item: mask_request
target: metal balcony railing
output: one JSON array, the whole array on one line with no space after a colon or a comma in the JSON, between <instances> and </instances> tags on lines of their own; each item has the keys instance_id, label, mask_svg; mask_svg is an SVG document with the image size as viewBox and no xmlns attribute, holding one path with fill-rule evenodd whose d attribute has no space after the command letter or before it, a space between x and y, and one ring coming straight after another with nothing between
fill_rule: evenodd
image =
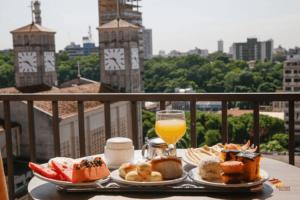
<instances>
[{"instance_id":1,"label":"metal balcony railing","mask_svg":"<svg viewBox=\"0 0 300 200\"><path fill-rule=\"evenodd\" d=\"M53 118L52 126L54 145L54 152L55 156L60 156L59 114L58 101L73 101L77 102L78 112L78 119L80 155L85 157L85 135L84 101L98 101L104 103L105 123L105 138L111 138L111 121L110 104L114 102L123 101L131 101L132 135L135 147L138 147L138 124L136 123L138 119L137 111L138 107L138 102L151 101L155 101L160 102L160 110L165 109L167 101L185 101L190 103L190 110L191 122L190 126L192 147L197 147L196 124L196 102L205 101L217 101L222 102L222 142L225 143L230 141L228 137L228 126L227 117L228 103L238 101L253 102L253 130L254 134L252 143L259 146L260 142L259 129L259 106L261 102L283 101L288 102L289 120L288 126L289 138L289 163L294 165L295 159L294 148L295 150L295 136L294 132L295 128L295 102L300 100L300 94L290 93L254 93L238 94L234 93L206 94L154 94L0 94L0 99L3 103L4 116L6 136L7 159L8 186L10 199L14 198L14 174L11 126L11 114L10 103L13 101L23 101L27 102L28 125L30 153L30 160L36 161L35 135L34 112L34 101L52 101L52 112Z\"/></svg>"}]
</instances>

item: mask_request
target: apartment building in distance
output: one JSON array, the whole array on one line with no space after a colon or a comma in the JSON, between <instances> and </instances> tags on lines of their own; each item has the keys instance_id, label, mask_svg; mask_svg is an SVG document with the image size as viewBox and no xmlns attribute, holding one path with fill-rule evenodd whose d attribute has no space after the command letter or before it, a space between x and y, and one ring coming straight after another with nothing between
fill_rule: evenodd
<instances>
[{"instance_id":1,"label":"apartment building in distance","mask_svg":"<svg viewBox=\"0 0 300 200\"><path fill-rule=\"evenodd\" d=\"M283 86L284 92L294 92L299 93L300 91L300 55L298 54L299 55L294 55L288 56L287 60L284 64L284 71ZM300 139L300 102L295 102L295 130L296 140L299 141ZM286 130L288 127L288 104L286 104L285 109L285 122Z\"/></svg>"},{"instance_id":2,"label":"apartment building in distance","mask_svg":"<svg viewBox=\"0 0 300 200\"><path fill-rule=\"evenodd\" d=\"M239 60L250 61L254 60L259 61L272 61L273 57L273 49L274 43L272 39L265 41L260 41L259 42L257 38L249 38L248 37L247 42L235 43L232 45L232 49L233 59Z\"/></svg>"},{"instance_id":3,"label":"apartment building in distance","mask_svg":"<svg viewBox=\"0 0 300 200\"><path fill-rule=\"evenodd\" d=\"M218 52L222 52L223 54L224 50L224 41L223 40L219 40L218 43Z\"/></svg>"}]
</instances>

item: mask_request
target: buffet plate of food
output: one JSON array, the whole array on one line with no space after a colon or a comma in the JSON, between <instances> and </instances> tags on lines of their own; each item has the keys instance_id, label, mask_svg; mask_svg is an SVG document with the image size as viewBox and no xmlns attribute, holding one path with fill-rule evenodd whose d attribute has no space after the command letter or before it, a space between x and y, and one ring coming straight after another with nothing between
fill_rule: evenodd
<instances>
[{"instance_id":1,"label":"buffet plate of food","mask_svg":"<svg viewBox=\"0 0 300 200\"><path fill-rule=\"evenodd\" d=\"M104 161L100 157L94 156L96 157L87 157L77 160L69 158L61 157L50 159L48 163L42 164L41 165L33 163L29 163L29 168L31 168L33 172L34 176L42 180L53 184L58 186L65 187L81 187L94 186L108 182L110 179L110 173Z\"/></svg>"},{"instance_id":2,"label":"buffet plate of food","mask_svg":"<svg viewBox=\"0 0 300 200\"><path fill-rule=\"evenodd\" d=\"M170 185L179 183L185 180L188 174L183 170L182 163L181 159L176 157L161 157L146 161L141 161L135 164L126 163L122 165L119 169L112 172L111 177L115 182L128 185L139 186L155 186Z\"/></svg>"},{"instance_id":3,"label":"buffet plate of food","mask_svg":"<svg viewBox=\"0 0 300 200\"><path fill-rule=\"evenodd\" d=\"M217 187L228 188L246 188L251 187L262 184L262 183L266 182L269 178L269 176L267 172L261 169L260 170L260 179L257 180L252 182L245 182L233 184L228 184L224 183L221 179L217 179L211 180L209 181L202 178L199 173L199 169L198 168L194 168L189 172L189 176L193 181L202 185Z\"/></svg>"},{"instance_id":4,"label":"buffet plate of food","mask_svg":"<svg viewBox=\"0 0 300 200\"><path fill-rule=\"evenodd\" d=\"M127 185L138 186L156 186L171 185L175 184L180 183L186 179L188 174L185 172L183 172L183 175L179 178L171 180L153 181L149 182L151 181L128 181L125 179L119 176L119 172L120 171L116 170L112 172L111 175L112 180L116 181L118 183Z\"/></svg>"}]
</instances>

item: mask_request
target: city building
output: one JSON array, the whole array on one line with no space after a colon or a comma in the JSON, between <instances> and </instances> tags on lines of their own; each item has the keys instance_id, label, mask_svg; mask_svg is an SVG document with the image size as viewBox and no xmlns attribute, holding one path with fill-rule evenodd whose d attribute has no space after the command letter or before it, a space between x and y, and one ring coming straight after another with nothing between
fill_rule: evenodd
<instances>
[{"instance_id":1,"label":"city building","mask_svg":"<svg viewBox=\"0 0 300 200\"><path fill-rule=\"evenodd\" d=\"M163 57L167 57L167 55L165 51L164 50L160 50L158 54L158 56Z\"/></svg>"},{"instance_id":2,"label":"city building","mask_svg":"<svg viewBox=\"0 0 300 200\"><path fill-rule=\"evenodd\" d=\"M224 41L223 40L219 40L218 43L218 52L222 52L223 54L224 50Z\"/></svg>"},{"instance_id":3,"label":"city building","mask_svg":"<svg viewBox=\"0 0 300 200\"><path fill-rule=\"evenodd\" d=\"M288 56L299 55L300 55L300 47L296 47L292 49L289 49L288 52Z\"/></svg>"},{"instance_id":4,"label":"city building","mask_svg":"<svg viewBox=\"0 0 300 200\"><path fill-rule=\"evenodd\" d=\"M232 45L233 49L232 50L233 55L233 59L240 60L249 61L253 60L260 61L271 61L273 58L273 40L263 41L258 41L257 38L248 38L246 43L235 43Z\"/></svg>"},{"instance_id":5,"label":"city building","mask_svg":"<svg viewBox=\"0 0 300 200\"><path fill-rule=\"evenodd\" d=\"M70 44L65 47L64 52L68 53L67 54L70 58L74 58L79 56L83 56L84 54L83 49L80 44L76 44L75 42L71 42Z\"/></svg>"},{"instance_id":6,"label":"city building","mask_svg":"<svg viewBox=\"0 0 300 200\"><path fill-rule=\"evenodd\" d=\"M99 48L97 47L96 46L94 42L93 42L91 26L89 26L88 36L84 36L82 39L83 45L83 54L85 55L98 54L99 52Z\"/></svg>"},{"instance_id":7,"label":"city building","mask_svg":"<svg viewBox=\"0 0 300 200\"><path fill-rule=\"evenodd\" d=\"M172 107L172 109L179 110L190 110L190 102L186 101L175 101L171 103ZM196 92L192 89L194 88L188 87L190 88L175 88L175 93L194 93Z\"/></svg>"},{"instance_id":8,"label":"city building","mask_svg":"<svg viewBox=\"0 0 300 200\"><path fill-rule=\"evenodd\" d=\"M186 52L181 52L177 50L174 50L170 51L167 55L163 54L165 53L164 51L160 51L160 53L159 54L164 57L179 57L191 55L195 55L203 57L207 57L209 55L209 51L206 49L200 49L196 47L195 49L190 50ZM166 56L163 56L164 55Z\"/></svg>"},{"instance_id":9,"label":"city building","mask_svg":"<svg viewBox=\"0 0 300 200\"><path fill-rule=\"evenodd\" d=\"M144 36L144 58L147 59L151 59L153 56L153 48L152 33L152 29L145 29L143 30Z\"/></svg>"},{"instance_id":10,"label":"city building","mask_svg":"<svg viewBox=\"0 0 300 200\"><path fill-rule=\"evenodd\" d=\"M64 52L66 52L70 58L72 58L80 56L85 56L93 54L97 54L99 53L99 49L95 44L93 41L92 36L91 27L89 27L88 36L84 36L82 39L83 46L81 48L81 45L74 42L72 42L68 45L65 47Z\"/></svg>"},{"instance_id":11,"label":"city building","mask_svg":"<svg viewBox=\"0 0 300 200\"><path fill-rule=\"evenodd\" d=\"M167 55L167 57L179 57L187 55L181 52L176 50L174 50L170 51Z\"/></svg>"},{"instance_id":12,"label":"city building","mask_svg":"<svg viewBox=\"0 0 300 200\"><path fill-rule=\"evenodd\" d=\"M222 109L222 105L221 102L207 101L203 102L197 102L196 105L197 110L208 112L216 112L221 110Z\"/></svg>"},{"instance_id":13,"label":"city building","mask_svg":"<svg viewBox=\"0 0 300 200\"><path fill-rule=\"evenodd\" d=\"M300 55L290 55L287 60L284 64L283 88L284 92L295 92L299 93L300 91ZM300 102L295 102L295 134L299 141L300 138ZM285 110L285 114L286 128L288 128L288 106L286 103Z\"/></svg>"},{"instance_id":14,"label":"city building","mask_svg":"<svg viewBox=\"0 0 300 200\"><path fill-rule=\"evenodd\" d=\"M197 55L202 57L206 57L210 54L209 53L207 49L200 49L196 47L195 49L191 50L190 50L185 54L188 55Z\"/></svg>"},{"instance_id":15,"label":"city building","mask_svg":"<svg viewBox=\"0 0 300 200\"><path fill-rule=\"evenodd\" d=\"M140 9L140 7L139 2L142 0L129 0L131 1L125 0L113 0L115 1L109 0L98 0L99 18L99 27L115 19L120 18L132 24L142 26L142 14L139 9Z\"/></svg>"}]
</instances>

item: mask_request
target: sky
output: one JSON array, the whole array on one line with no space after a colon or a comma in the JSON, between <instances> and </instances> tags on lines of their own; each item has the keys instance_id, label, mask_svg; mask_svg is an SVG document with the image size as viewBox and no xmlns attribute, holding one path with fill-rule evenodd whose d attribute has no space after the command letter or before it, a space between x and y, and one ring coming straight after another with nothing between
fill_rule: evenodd
<instances>
[{"instance_id":1,"label":"sky","mask_svg":"<svg viewBox=\"0 0 300 200\"><path fill-rule=\"evenodd\" d=\"M197 47L203 49L207 49L211 52L216 51L217 47L217 41L223 38L225 45L225 51L228 51L233 42L243 42L249 37L256 37L261 40L273 39L276 46L281 45L286 48L292 48L296 46L300 46L300 0L142 0L142 7L144 26L153 29L153 42L154 54L161 50L168 52L175 49L181 51L186 51ZM96 28L98 24L98 0L41 0L42 6L42 14L43 26L53 29L57 32L56 39L56 51L61 50L72 41L82 44L82 36L87 35L88 27L92 27L94 41L98 43L98 36ZM31 23L30 0L0 0L0 49L12 48L12 39L10 31Z\"/></svg>"}]
</instances>

